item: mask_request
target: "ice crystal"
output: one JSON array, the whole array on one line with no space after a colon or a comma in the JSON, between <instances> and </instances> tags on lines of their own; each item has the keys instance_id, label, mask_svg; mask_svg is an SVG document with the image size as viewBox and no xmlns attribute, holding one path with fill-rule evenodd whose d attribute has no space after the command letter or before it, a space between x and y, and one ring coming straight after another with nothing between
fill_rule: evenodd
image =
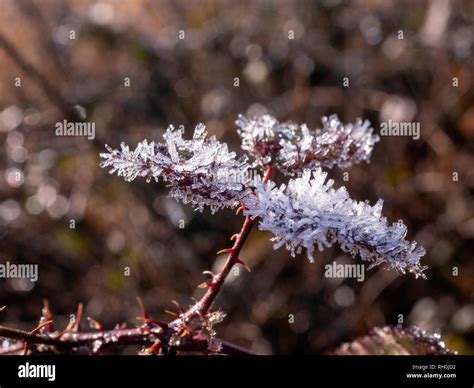
<instances>
[{"instance_id":1,"label":"ice crystal","mask_svg":"<svg viewBox=\"0 0 474 388\"><path fill-rule=\"evenodd\" d=\"M234 152L229 152L227 145L217 141L214 135L206 140L207 133L204 125L200 124L195 129L193 139L189 140L183 139L183 130L175 130L171 125L164 135L165 143L150 143L146 140L140 142L133 151L122 142L120 150L114 150L106 145L108 153L103 153L101 167L111 167L110 173L116 173L127 181L132 181L138 177L144 177L148 182L152 180L158 181L160 177L169 184L171 196L185 203L190 203L201 212L205 206L209 206L212 212L225 207L234 207L243 196L247 194L248 170L249 166L245 157L237 159Z\"/></svg>"},{"instance_id":2,"label":"ice crystal","mask_svg":"<svg viewBox=\"0 0 474 388\"><path fill-rule=\"evenodd\" d=\"M405 328L399 325L395 327L384 327L383 330L388 333L392 333L399 336L406 336L414 342L419 344L428 348L428 354L452 355L456 355L458 353L456 351L447 348L445 342L441 340L441 334L439 330L433 333L432 334L416 325L414 325L408 328Z\"/></svg>"},{"instance_id":3,"label":"ice crystal","mask_svg":"<svg viewBox=\"0 0 474 388\"><path fill-rule=\"evenodd\" d=\"M222 351L223 347L222 341L219 340L214 338L215 337L209 336L207 342L208 340L208 350L214 353L219 353Z\"/></svg>"},{"instance_id":4,"label":"ice crystal","mask_svg":"<svg viewBox=\"0 0 474 388\"><path fill-rule=\"evenodd\" d=\"M365 261L371 262L370 268L385 262L390 269L395 269L402 273L410 272L417 276L426 277L422 272L426 269L420 265L420 257L425 254L425 249L415 243L404 240L408 229L401 221L390 225L381 214L383 201L379 200L373 207L366 202L352 201L344 187L333 189L333 180L326 180L327 175L318 168L314 171L304 170L300 178L290 179L289 184L278 187L272 182L264 183L258 178L255 183L255 196L249 196L245 202L245 213L253 218L260 217L259 228L274 233L274 248L277 249L284 245L294 255L301 252L302 248L306 248L308 257L312 261L316 245L320 251L336 242L340 244L342 250L353 255L357 254Z\"/></svg>"},{"instance_id":5,"label":"ice crystal","mask_svg":"<svg viewBox=\"0 0 474 388\"><path fill-rule=\"evenodd\" d=\"M374 133L368 121L357 120L355 124L343 125L335 115L322 118L323 128L318 130L310 130L305 124L299 125L291 122L281 123L271 116L267 115L250 120L240 114L237 124L242 141L242 148L255 157L256 163L265 166L271 165L287 175L298 175L286 185L277 188L272 181L265 185L260 177L253 181L249 175L249 165L245 157L239 159L214 137L208 138L204 125L198 124L191 140L183 140L183 131L169 127L164 136L165 143L140 142L134 151L122 143L120 151L107 147L109 153L101 154L103 167L111 167L111 173L116 172L128 181L142 176L148 181L162 177L170 187L170 195L201 210L208 205L212 212L224 207L233 207L240 202L245 203L245 212L253 218L260 217L260 229L274 233L275 249L285 245L293 256L306 248L308 257L312 260L315 248L321 250L337 242L345 252L358 255L373 266L384 263L402 273L410 272L423 277L425 268L420 265L420 258L426 251L414 242L406 241L407 228L402 222L391 224L382 216L382 199L372 206L367 203L351 200L345 188L334 189L332 180L326 181L326 174L321 171L321 167L330 168L336 165L345 168L362 161L368 161L374 145L380 138Z\"/></svg>"},{"instance_id":6,"label":"ice crystal","mask_svg":"<svg viewBox=\"0 0 474 388\"><path fill-rule=\"evenodd\" d=\"M359 337L352 341L341 345L334 351L328 354L341 355L441 355L457 355L456 351L447 348L445 343L441 339L440 333L436 332L432 334L415 326L406 328L400 325L394 326L375 327L366 336Z\"/></svg>"},{"instance_id":7,"label":"ice crystal","mask_svg":"<svg viewBox=\"0 0 474 388\"><path fill-rule=\"evenodd\" d=\"M311 130L304 124L300 125L292 122L279 123L273 116L266 115L252 119L251 120L241 114L236 122L242 141L242 148L248 152L256 159L256 163L266 165L273 163L282 172L287 175L300 175L304 168L312 169L318 167L332 168L335 164L344 169L362 161L369 161L372 150L379 137L374 134L369 122L358 119L355 124L349 124L345 125L339 121L337 114L322 118L323 129Z\"/></svg>"}]
</instances>

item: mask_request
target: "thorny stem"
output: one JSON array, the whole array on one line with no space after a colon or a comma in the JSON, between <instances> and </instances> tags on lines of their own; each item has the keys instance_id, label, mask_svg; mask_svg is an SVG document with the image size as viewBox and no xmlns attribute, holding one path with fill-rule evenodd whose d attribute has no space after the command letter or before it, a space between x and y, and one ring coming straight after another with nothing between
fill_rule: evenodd
<instances>
[{"instance_id":1,"label":"thorny stem","mask_svg":"<svg viewBox=\"0 0 474 388\"><path fill-rule=\"evenodd\" d=\"M229 255L219 273L214 276L206 292L200 300L187 311L183 313L166 327L166 324L158 325L151 331L149 325L128 329L118 329L106 331L79 333L79 322L70 330L60 333L56 332L44 334L38 334L17 329L0 326L0 336L21 341L0 349L0 354L23 354L24 349L28 349L25 344L45 345L45 350L34 350L43 353L68 352L77 353L82 346L86 351L92 347L96 341L101 342L101 348L115 346L139 345L152 346L158 342L165 345L169 343L171 337L175 335L174 323L187 322L198 316L203 318L207 315L232 268L240 260L239 255L250 233L257 222L258 218L252 219L247 216L233 246L229 251ZM198 332L177 345L173 345L173 351L209 352L209 336L201 332ZM248 355L253 353L246 349L224 341L213 338L213 340L219 342L219 349L218 354L235 354ZM266 169L263 181L268 182L274 176L274 170L271 166ZM108 341L105 339L114 337L114 341ZM82 310L82 305L78 313Z\"/></svg>"},{"instance_id":2,"label":"thorny stem","mask_svg":"<svg viewBox=\"0 0 474 388\"><path fill-rule=\"evenodd\" d=\"M29 332L17 329L0 326L0 337L8 338L20 341L11 345L0 348L0 355L15 354L23 354L24 343L31 344L45 345L46 349L37 352L42 354L62 352L63 353L80 353L82 347L86 353L93 345L97 341L102 343L101 350L107 347L122 347L130 345L152 346L159 339L164 345L174 333L173 329L163 330L156 328L152 331L146 326L126 329L118 329L96 332L89 332L79 333L70 331L60 334L58 332L46 334L33 334ZM202 333L196 333L181 344L173 348L173 350L181 351L200 352L208 352L209 337ZM231 355L248 355L255 354L246 349L230 343L221 340L213 339L219 342L220 348L217 353ZM30 348L30 352L36 352L35 348ZM107 341L111 338L115 339L112 341Z\"/></svg>"},{"instance_id":3,"label":"thorny stem","mask_svg":"<svg viewBox=\"0 0 474 388\"><path fill-rule=\"evenodd\" d=\"M239 255L250 233L258 220L257 218L253 219L247 216L232 248L230 249L229 254L223 266L218 274L214 275L212 281L203 297L186 312L180 315L180 317L176 320L188 322L197 316L204 317L209 311L221 289L221 288L232 268L239 260ZM272 179L274 172L274 168L270 165L265 172L263 182L267 182Z\"/></svg>"},{"instance_id":4,"label":"thorny stem","mask_svg":"<svg viewBox=\"0 0 474 388\"><path fill-rule=\"evenodd\" d=\"M167 329L165 324L157 327L151 332L148 325L129 329L118 329L106 331L80 333L76 328L59 334L58 332L41 334L0 326L0 336L21 341L0 349L0 354L23 354L24 344L32 344L45 345L46 349L40 353L70 352L77 353L81 347L91 348L95 341L102 341L102 348L133 345L153 346L157 341L165 344L169 343L170 338L176 334L172 323L179 322L190 322L195 316L204 317L208 313L232 268L240 260L239 255L250 233L257 222L258 218L252 219L247 216L233 246L229 251L229 255L219 273L214 276L212 282L203 296L195 305L185 312L175 321L170 323ZM200 331L178 345L173 345L173 350L180 351L203 352L209 351L209 336ZM248 355L255 354L248 350L227 342L213 338L214 341L219 341L219 354ZM266 169L263 181L268 182L274 176L274 170L271 166ZM113 337L115 341L109 342L104 339Z\"/></svg>"}]
</instances>

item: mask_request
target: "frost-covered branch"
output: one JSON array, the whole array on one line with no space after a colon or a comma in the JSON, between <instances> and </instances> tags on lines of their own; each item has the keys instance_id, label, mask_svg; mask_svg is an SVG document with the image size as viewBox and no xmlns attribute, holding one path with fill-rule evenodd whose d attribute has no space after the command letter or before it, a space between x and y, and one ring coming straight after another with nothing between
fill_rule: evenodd
<instances>
[{"instance_id":1,"label":"frost-covered branch","mask_svg":"<svg viewBox=\"0 0 474 388\"><path fill-rule=\"evenodd\" d=\"M426 267L420 266L420 257L425 254L425 250L415 242L406 241L407 228L402 222L389 225L381 213L383 201L379 200L373 207L366 202L358 202L351 199L344 187L337 189L333 188L333 180L326 181L327 173L317 169L313 172L305 170L300 178L291 179L287 186L283 184L278 189L273 182L265 183L260 181L256 181L255 196L250 196L245 203L246 209L244 213L253 218L259 217L261 220L259 224L260 229L274 233L275 249L285 245L293 256L306 247L308 257L312 262L316 246L320 251L336 242L340 244L342 250L353 255L357 254L364 260L372 263L370 267L387 262L388 268L397 270L402 273L410 272L417 276L426 277L423 273Z\"/></svg>"},{"instance_id":2,"label":"frost-covered branch","mask_svg":"<svg viewBox=\"0 0 474 388\"><path fill-rule=\"evenodd\" d=\"M54 330L52 323L52 315L46 300L39 325L30 332L0 325L0 338L6 338L2 342L0 348L0 355L63 354L87 354L94 355L101 354L113 348L122 348L133 345L141 347L140 354L144 355L163 354L174 354L185 352L212 354L245 355L253 354L250 350L219 339L209 333L207 329L196 325L192 329L186 326L186 331L178 332L166 323L152 320L139 301L144 316L139 318L143 323L137 327L127 328L122 325L110 330L105 329L96 321L88 318L93 330L81 331L82 305L79 305L78 312L73 321L63 330ZM212 326L213 322L208 322L208 326Z\"/></svg>"},{"instance_id":3,"label":"frost-covered branch","mask_svg":"<svg viewBox=\"0 0 474 388\"><path fill-rule=\"evenodd\" d=\"M226 315L220 310L210 311L231 269L237 264L246 266L239 255L253 227L258 223L260 228L274 233L275 249L285 245L293 256L306 248L308 257L312 260L315 248L323 249L337 242L345 252L358 255L373 266L384 263L402 273L411 272L417 277L425 277L420 261L425 252L423 248L405 240L407 229L402 223L389 224L381 214L382 206L380 199L375 206L351 200L345 188L334 189L332 180L326 182L326 174L321 171L321 167L330 168L336 165L345 168L362 161L369 161L374 145L379 139L367 121L358 120L355 124L343 125L335 115L322 118L323 129L309 130L307 126L290 123L280 123L273 117L266 115L252 120L240 115L237 124L242 141L242 148L256 159L252 167L247 162L247 157L236 158L236 154L228 151L227 145L218 142L214 136L207 139L204 125L200 124L196 127L192 140L183 140L183 131L169 127L164 136L165 143L140 142L134 151L122 142L120 151L108 148L109 153L103 153L101 167L109 167L128 182L143 176L147 181L163 179L170 188L170 196L185 203L191 203L198 211L209 205L212 212L222 208L240 206L246 217L240 232L236 234L233 247L221 250L229 255L218 273L204 272L212 278L199 286L207 289L204 295L187 309L178 306L179 311L166 327L158 326L167 336L167 345L178 349L197 332L208 336L209 348L215 336L214 325L220 323ZM275 171L296 177L278 188L272 180ZM251 167L265 168L265 176L251 179L248 173Z\"/></svg>"},{"instance_id":4,"label":"frost-covered branch","mask_svg":"<svg viewBox=\"0 0 474 388\"><path fill-rule=\"evenodd\" d=\"M345 125L339 121L337 114L322 118L323 129L310 130L305 123L301 125L291 122L280 123L273 116L267 115L251 119L240 114L236 123L239 128L238 132L242 140L242 148L251 154L257 162L264 165L273 164L285 175L300 175L304 169L313 169L317 167L333 168L334 164L344 169L362 161L369 161L375 143L379 141L379 136L374 134L369 122L358 119L356 123Z\"/></svg>"},{"instance_id":5,"label":"frost-covered branch","mask_svg":"<svg viewBox=\"0 0 474 388\"><path fill-rule=\"evenodd\" d=\"M56 333L44 335L33 335L25 331L0 326L0 337L8 338L14 341L0 346L0 355L45 354L99 354L112 348L122 348L133 345L144 347L143 354L159 354L160 349L166 349L166 342L174 332L151 333L148 327L138 327L127 329L116 329L99 332L67 333L60 336ZM211 338L201 332L184 339L180 344L167 348L168 352L187 352L210 353L228 355L253 355L251 351L228 342L215 338ZM209 348L209 342L213 343L214 349ZM159 348L156 344L160 344Z\"/></svg>"},{"instance_id":6,"label":"frost-covered branch","mask_svg":"<svg viewBox=\"0 0 474 388\"><path fill-rule=\"evenodd\" d=\"M229 152L226 144L218 142L214 136L206 139L207 132L204 125L200 124L196 127L192 141L183 139L183 130L175 130L171 125L164 135L165 143L149 143L145 140L137 145L133 151L122 142L120 151L106 146L109 153L103 153L101 167L111 167L110 173L116 173L127 181L132 181L139 176L145 178L148 182L152 180L158 181L160 176L170 186L170 196L180 200L184 203L191 203L197 210L203 210L204 206L209 206L212 212L225 207L234 207L238 205L240 199L250 192L246 184L249 180L247 158L243 157L237 159L235 152Z\"/></svg>"}]
</instances>

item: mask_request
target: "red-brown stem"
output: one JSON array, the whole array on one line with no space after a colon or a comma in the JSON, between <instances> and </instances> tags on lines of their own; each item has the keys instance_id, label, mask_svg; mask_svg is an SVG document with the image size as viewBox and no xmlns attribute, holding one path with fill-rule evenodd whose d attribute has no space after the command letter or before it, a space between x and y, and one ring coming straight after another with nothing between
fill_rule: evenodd
<instances>
[{"instance_id":1,"label":"red-brown stem","mask_svg":"<svg viewBox=\"0 0 474 388\"><path fill-rule=\"evenodd\" d=\"M224 264L219 273L214 276L211 284L201 299L189 310L179 318L189 321L196 316L205 316L213 304L225 281L233 266L238 262L240 253L250 233L258 220L257 218L253 219L247 216L230 252ZM262 182L267 182L273 178L274 170L270 165L266 171Z\"/></svg>"},{"instance_id":2,"label":"red-brown stem","mask_svg":"<svg viewBox=\"0 0 474 388\"><path fill-rule=\"evenodd\" d=\"M0 337L8 338L20 341L4 347L0 347L0 355L16 354L18 355L23 354L24 343L30 344L29 351L32 355L36 353L47 354L52 353L79 354L82 347L92 348L95 341L104 341L101 350L114 347L125 347L131 345L152 346L158 338L166 344L175 333L171 328L160 332L155 326L155 331L151 334L149 329L144 326L126 329L117 329L99 332L89 332L79 333L71 331L61 334L57 333L37 334L17 329L0 326ZM186 352L208 352L209 337L202 333L196 333L174 348L175 350ZM239 346L214 338L213 340L220 344L220 350L215 352L220 354L237 355L247 355L254 354L249 350ZM47 347L39 350L32 345L41 344ZM114 341L107 342L106 339L114 337Z\"/></svg>"},{"instance_id":3,"label":"red-brown stem","mask_svg":"<svg viewBox=\"0 0 474 388\"><path fill-rule=\"evenodd\" d=\"M87 333L81 333L69 331L61 334L55 333L37 334L0 326L0 337L4 337L23 341L0 349L0 354L21 354L23 350L23 343L32 344L41 344L52 347L51 352L64 351L62 352L72 351L81 346L90 346L94 341L105 340L106 336L116 338L113 342L104 342L103 347L137 344L144 345L153 345L158 339L165 344L175 333L172 322L167 330L160 329L152 335L146 327L142 327ZM258 218L252 219L248 215L223 266L217 275L213 277L212 284L200 300L190 309L178 317L180 321L188 321L197 316L205 316L211 307L233 266L238 262L240 253L254 225L258 222ZM187 351L208 351L209 341L209 336L202 333L197 333L177 347L176 350ZM221 348L218 353L225 354L253 354L249 350L218 339L213 339L220 343ZM263 181L267 182L273 177L274 171L270 166L265 173Z\"/></svg>"},{"instance_id":4,"label":"red-brown stem","mask_svg":"<svg viewBox=\"0 0 474 388\"><path fill-rule=\"evenodd\" d=\"M252 219L247 216L239 234L235 241L234 245L219 273L214 276L211 284L204 295L198 303L199 305L198 312L202 315L206 314L211 307L231 269L236 263L239 257L240 252L246 240L258 219Z\"/></svg>"}]
</instances>

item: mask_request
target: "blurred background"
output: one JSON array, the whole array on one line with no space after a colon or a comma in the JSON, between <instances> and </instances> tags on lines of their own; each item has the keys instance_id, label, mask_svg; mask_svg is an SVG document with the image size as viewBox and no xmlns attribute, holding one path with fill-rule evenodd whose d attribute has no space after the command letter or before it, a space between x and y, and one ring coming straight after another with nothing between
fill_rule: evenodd
<instances>
[{"instance_id":1,"label":"blurred background","mask_svg":"<svg viewBox=\"0 0 474 388\"><path fill-rule=\"evenodd\" d=\"M377 268L367 273L366 280L324 278L324 266L333 261L350 263L354 260L335 248L321 253L313 265L303 255L294 259L283 249L274 252L267 233L255 230L241 255L253 270L230 276L217 302L228 315L217 328L219 337L265 354L318 354L382 324L417 324L430 331L440 330L448 346L464 354L474 354L474 213L473 209L474 169L474 2L467 0L407 0L233 1L71 0L0 0L0 262L39 263L39 281L0 279L0 305L8 305L0 315L1 324L28 329L36 326L44 298L48 299L58 327L64 327L79 302L84 302L85 313L109 328L122 321L134 326L139 312L135 296L140 296L154 319L169 320L164 310L173 308L171 299L186 307L204 292L195 286L206 280L201 271L218 268L224 258L214 253L229 245L229 237L239 230L243 219L231 210L197 213L167 197L165 185L137 180L130 184L97 166L105 143L117 148L122 140L133 147L143 139L159 141L168 124L184 125L188 137L198 122L205 122L209 131L241 155L235 121L238 113L257 114L269 112L281 120L295 120L318 128L321 115L337 113L346 123L360 117L369 119L378 133L382 120L420 122L422 136L416 141L409 137L381 137L370 162L349 169L349 181L343 181L343 171L336 168L330 173L337 185L346 185L353 199L385 200L384 213L391 222L404 219L411 239L426 247L427 281ZM96 138L55 136L55 123L65 119L95 122Z\"/></svg>"}]
</instances>

